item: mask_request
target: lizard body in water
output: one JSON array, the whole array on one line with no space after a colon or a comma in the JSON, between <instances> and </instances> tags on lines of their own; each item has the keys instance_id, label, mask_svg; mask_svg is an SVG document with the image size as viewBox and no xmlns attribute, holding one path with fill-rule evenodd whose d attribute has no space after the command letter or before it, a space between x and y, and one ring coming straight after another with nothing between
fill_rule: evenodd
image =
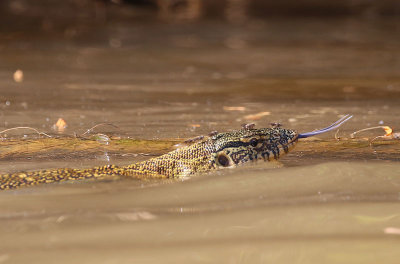
<instances>
[{"instance_id":1,"label":"lizard body in water","mask_svg":"<svg viewBox=\"0 0 400 264\"><path fill-rule=\"evenodd\" d=\"M19 187L47 183L94 178L100 178L109 175L114 175L138 178L183 178L198 173L206 172L223 167L231 167L252 161L262 160L267 161L278 158L289 151L297 142L299 138L304 138L323 133L335 129L353 116L346 115L330 126L321 130L300 134L294 130L286 129L280 127L255 129L250 126L242 129L224 133L217 133L207 138L202 139L188 146L183 147L158 157L126 166L120 166L109 165L86 169L72 169L68 168L6 174L0 175L0 190L14 189Z\"/></svg>"}]
</instances>

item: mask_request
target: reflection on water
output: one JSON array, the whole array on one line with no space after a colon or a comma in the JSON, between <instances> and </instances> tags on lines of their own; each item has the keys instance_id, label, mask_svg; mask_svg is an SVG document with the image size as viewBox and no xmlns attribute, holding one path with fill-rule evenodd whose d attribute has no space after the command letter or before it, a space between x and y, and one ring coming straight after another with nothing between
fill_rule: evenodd
<instances>
[{"instance_id":1,"label":"reflection on water","mask_svg":"<svg viewBox=\"0 0 400 264\"><path fill-rule=\"evenodd\" d=\"M60 118L66 121L65 135L82 134L95 124L110 122L119 127L111 131L122 138L157 139L191 138L214 130L223 131L239 128L242 123L252 122L261 127L277 122L302 132L324 127L342 114L351 113L355 117L339 130L339 137L348 137L351 132L367 127L385 124L397 128L400 92L399 61L399 23L396 19L378 20L333 19L327 20L299 19L295 22L277 19L255 20L235 11L243 9L244 1L229 1L227 20L238 22L227 24L220 21L201 21L191 24L143 22L108 23L96 29L70 28L60 35L45 23L47 30L25 34L4 34L0 46L0 130L18 126L30 126L51 134L53 125ZM226 262L235 263L397 263L400 222L399 209L400 173L398 144L367 146L342 145L338 148L328 149L336 143L329 139L323 143L304 142L280 163L267 167L244 167L201 176L182 182L143 182L124 180L51 185L0 193L0 263L69 263L73 262L94 263ZM84 156L30 157L0 161L0 171L60 167L86 167L108 163L126 164L146 157L96 154ZM196 2L192 0L193 18L200 15ZM168 5L160 16L169 16ZM325 147L314 152L308 146ZM20 136L34 137L25 130ZM110 131L103 127L98 131L106 134ZM378 136L372 132L364 137ZM159 154L156 150L145 154Z\"/></svg>"},{"instance_id":2,"label":"reflection on water","mask_svg":"<svg viewBox=\"0 0 400 264\"><path fill-rule=\"evenodd\" d=\"M397 164L331 163L299 168L261 169L249 170L242 168L235 170L226 170L215 175L206 175L189 181L151 186L132 184L126 181L77 185L58 185L0 193L2 213L0 217L2 237L0 244L3 255L13 262L23 263L33 258L44 263L56 258L59 263L67 263L76 258L93 263L127 263L131 261L159 263L164 262L210 261L261 262L285 263L290 262L314 262L335 263L351 259L358 263L372 263L378 260L387 263L396 263L398 235L384 232L390 228L398 228L400 224L399 204L400 168ZM66 250L70 253L65 259L56 257ZM24 248L24 254L17 254L22 244Z\"/></svg>"}]
</instances>

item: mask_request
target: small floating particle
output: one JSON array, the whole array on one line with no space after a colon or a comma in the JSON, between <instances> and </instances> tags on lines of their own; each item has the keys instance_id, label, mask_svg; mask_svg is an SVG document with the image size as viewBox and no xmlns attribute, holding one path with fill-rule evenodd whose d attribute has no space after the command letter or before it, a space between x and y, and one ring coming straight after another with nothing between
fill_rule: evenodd
<instances>
[{"instance_id":1,"label":"small floating particle","mask_svg":"<svg viewBox=\"0 0 400 264\"><path fill-rule=\"evenodd\" d=\"M18 83L19 83L23 82L24 76L23 71L19 69L18 70L14 72L13 77L14 81Z\"/></svg>"},{"instance_id":2,"label":"small floating particle","mask_svg":"<svg viewBox=\"0 0 400 264\"><path fill-rule=\"evenodd\" d=\"M260 112L252 115L248 115L244 116L244 119L249 120L258 120L265 116L268 116L272 113L270 112L266 111L264 112Z\"/></svg>"},{"instance_id":3,"label":"small floating particle","mask_svg":"<svg viewBox=\"0 0 400 264\"><path fill-rule=\"evenodd\" d=\"M202 126L199 124L189 124L188 126L192 128L198 128Z\"/></svg>"},{"instance_id":4,"label":"small floating particle","mask_svg":"<svg viewBox=\"0 0 400 264\"><path fill-rule=\"evenodd\" d=\"M223 110L228 111L245 111L246 109L246 107L238 106L223 106Z\"/></svg>"},{"instance_id":5,"label":"small floating particle","mask_svg":"<svg viewBox=\"0 0 400 264\"><path fill-rule=\"evenodd\" d=\"M297 122L297 119L295 118L290 118L289 117L288 122L293 123L293 122Z\"/></svg>"},{"instance_id":6,"label":"small floating particle","mask_svg":"<svg viewBox=\"0 0 400 264\"><path fill-rule=\"evenodd\" d=\"M388 126L384 126L381 128L383 128L386 134L385 135L385 136L389 136L392 135L393 131L392 128L391 128Z\"/></svg>"},{"instance_id":7,"label":"small floating particle","mask_svg":"<svg viewBox=\"0 0 400 264\"><path fill-rule=\"evenodd\" d=\"M382 121L381 119L379 122L379 125L383 125L384 123L383 119Z\"/></svg>"},{"instance_id":8,"label":"small floating particle","mask_svg":"<svg viewBox=\"0 0 400 264\"><path fill-rule=\"evenodd\" d=\"M384 233L386 234L399 235L400 235L400 228L392 227L387 227L384 229Z\"/></svg>"},{"instance_id":9,"label":"small floating particle","mask_svg":"<svg viewBox=\"0 0 400 264\"><path fill-rule=\"evenodd\" d=\"M58 131L59 132L64 132L67 127L67 124L65 120L61 118L60 117L54 125L53 124L53 129Z\"/></svg>"}]
</instances>

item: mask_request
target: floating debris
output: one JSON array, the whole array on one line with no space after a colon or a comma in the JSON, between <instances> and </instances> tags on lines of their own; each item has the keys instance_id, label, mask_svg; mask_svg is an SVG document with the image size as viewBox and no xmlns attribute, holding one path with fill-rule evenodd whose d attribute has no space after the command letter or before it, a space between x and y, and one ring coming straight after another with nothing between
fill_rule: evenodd
<instances>
[{"instance_id":1,"label":"floating debris","mask_svg":"<svg viewBox=\"0 0 400 264\"><path fill-rule=\"evenodd\" d=\"M97 124L89 129L81 135L79 136L82 137L87 134L89 134L96 128L100 126L111 126L115 128L119 129L119 127L111 123L99 123L101 124Z\"/></svg>"},{"instance_id":2,"label":"floating debris","mask_svg":"<svg viewBox=\"0 0 400 264\"><path fill-rule=\"evenodd\" d=\"M195 129L201 127L201 125L199 124L188 124L188 127L192 128L190 129Z\"/></svg>"},{"instance_id":3,"label":"floating debris","mask_svg":"<svg viewBox=\"0 0 400 264\"><path fill-rule=\"evenodd\" d=\"M249 115L244 116L244 119L249 120L258 120L265 116L269 116L271 113L272 112L265 111L264 112L260 112L255 114Z\"/></svg>"},{"instance_id":4,"label":"floating debris","mask_svg":"<svg viewBox=\"0 0 400 264\"><path fill-rule=\"evenodd\" d=\"M400 228L392 227L388 227L384 229L384 233L387 234L396 235L400 235Z\"/></svg>"},{"instance_id":5,"label":"floating debris","mask_svg":"<svg viewBox=\"0 0 400 264\"><path fill-rule=\"evenodd\" d=\"M382 128L386 133L383 137L389 136L392 135L393 131L389 126L375 126L377 127L372 127L359 130L352 133L350 135L351 138L355 138L355 135L361 132L362 132L370 130Z\"/></svg>"},{"instance_id":6,"label":"floating debris","mask_svg":"<svg viewBox=\"0 0 400 264\"><path fill-rule=\"evenodd\" d=\"M59 118L55 124L54 124L52 128L58 132L60 133L64 132L68 125L67 124L65 120L61 118Z\"/></svg>"},{"instance_id":7,"label":"floating debris","mask_svg":"<svg viewBox=\"0 0 400 264\"><path fill-rule=\"evenodd\" d=\"M19 83L23 82L24 78L24 75L22 70L19 69L15 71L13 75L13 78L15 82Z\"/></svg>"},{"instance_id":8,"label":"floating debris","mask_svg":"<svg viewBox=\"0 0 400 264\"><path fill-rule=\"evenodd\" d=\"M370 142L371 145L375 140L380 139L389 140L396 139L400 139L400 134L399 132L395 133L393 133L393 129L391 127L387 126L375 126L377 127L372 127L359 130L352 133L350 135L351 138L354 139L356 134L360 133L361 132L369 130L378 129L380 128L384 130L385 131L385 135L374 137Z\"/></svg>"},{"instance_id":9,"label":"floating debris","mask_svg":"<svg viewBox=\"0 0 400 264\"><path fill-rule=\"evenodd\" d=\"M223 110L228 111L245 111L246 109L246 107L238 106L223 106Z\"/></svg>"}]
</instances>

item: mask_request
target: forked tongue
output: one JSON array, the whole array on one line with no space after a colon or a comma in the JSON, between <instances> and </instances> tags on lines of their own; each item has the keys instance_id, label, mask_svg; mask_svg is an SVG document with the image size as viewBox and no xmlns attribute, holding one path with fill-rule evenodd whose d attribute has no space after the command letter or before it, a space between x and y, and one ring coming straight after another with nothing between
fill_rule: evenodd
<instances>
[{"instance_id":1,"label":"forked tongue","mask_svg":"<svg viewBox=\"0 0 400 264\"><path fill-rule=\"evenodd\" d=\"M352 115L347 114L329 126L325 128L318 130L310 132L302 133L298 135L298 138L305 138L321 134L326 132L331 131L339 127L353 117Z\"/></svg>"}]
</instances>

